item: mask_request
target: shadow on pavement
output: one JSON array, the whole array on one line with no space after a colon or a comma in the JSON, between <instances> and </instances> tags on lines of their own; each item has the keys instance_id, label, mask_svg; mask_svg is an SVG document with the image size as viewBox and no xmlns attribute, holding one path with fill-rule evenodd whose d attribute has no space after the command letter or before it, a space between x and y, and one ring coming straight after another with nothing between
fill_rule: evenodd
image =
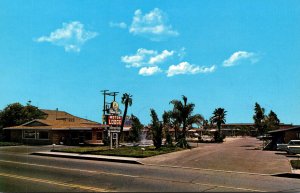
<instances>
[{"instance_id":1,"label":"shadow on pavement","mask_svg":"<svg viewBox=\"0 0 300 193\"><path fill-rule=\"evenodd\" d=\"M271 176L278 177L293 178L297 178L300 179L300 174L288 173L283 173L279 174L276 174Z\"/></svg>"}]
</instances>

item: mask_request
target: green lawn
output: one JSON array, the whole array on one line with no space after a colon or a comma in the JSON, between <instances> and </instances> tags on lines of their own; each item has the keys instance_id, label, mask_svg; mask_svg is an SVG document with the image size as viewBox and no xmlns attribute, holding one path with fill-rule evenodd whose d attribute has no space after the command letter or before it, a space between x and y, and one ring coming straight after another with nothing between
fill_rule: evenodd
<instances>
[{"instance_id":1,"label":"green lawn","mask_svg":"<svg viewBox=\"0 0 300 193\"><path fill-rule=\"evenodd\" d=\"M148 147L144 147L143 146L144 150L142 150L142 147L122 147L115 149L110 150L108 146L100 146L98 147L80 147L70 148L55 150L53 150L57 152L74 153L86 154L101 155L120 156L141 158L153 156L162 154L169 153L182 150L181 148L175 147L162 147L158 149L156 149L152 146Z\"/></svg>"},{"instance_id":2,"label":"green lawn","mask_svg":"<svg viewBox=\"0 0 300 193\"><path fill-rule=\"evenodd\" d=\"M22 145L22 144L14 142L0 142L0 146L15 146Z\"/></svg>"},{"instance_id":3,"label":"green lawn","mask_svg":"<svg viewBox=\"0 0 300 193\"><path fill-rule=\"evenodd\" d=\"M300 169L300 160L291 160L291 164L293 169Z\"/></svg>"}]
</instances>

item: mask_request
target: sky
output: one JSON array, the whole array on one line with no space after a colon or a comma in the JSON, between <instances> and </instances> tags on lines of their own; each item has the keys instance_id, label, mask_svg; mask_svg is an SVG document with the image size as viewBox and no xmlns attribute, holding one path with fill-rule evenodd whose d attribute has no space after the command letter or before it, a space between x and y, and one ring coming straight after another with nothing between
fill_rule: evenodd
<instances>
[{"instance_id":1,"label":"sky","mask_svg":"<svg viewBox=\"0 0 300 193\"><path fill-rule=\"evenodd\" d=\"M24 105L30 100L31 104L43 109L59 109L84 118L101 122L103 103L102 89L119 92L116 99L120 104L122 93L130 93L134 102L127 112L138 117L144 125L150 123L150 108L155 109L160 118L164 111L171 110L172 106L169 102L174 99L180 100L184 94L195 106L194 113L199 113L209 120L215 108L224 108L227 112L226 123L253 123L254 105L257 101L266 111L266 115L272 109L283 123L300 124L300 2L296 0L187 0L148 1L144 0L88 0L84 1L70 0L27 0L0 0L0 109L5 108L9 103L19 102ZM120 105L121 111L125 107Z\"/></svg>"}]
</instances>

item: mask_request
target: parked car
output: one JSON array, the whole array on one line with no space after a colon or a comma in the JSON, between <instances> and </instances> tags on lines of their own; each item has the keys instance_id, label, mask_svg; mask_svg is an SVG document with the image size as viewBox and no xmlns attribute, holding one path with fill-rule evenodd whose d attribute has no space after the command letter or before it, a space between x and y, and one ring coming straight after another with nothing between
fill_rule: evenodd
<instances>
[{"instance_id":1,"label":"parked car","mask_svg":"<svg viewBox=\"0 0 300 193\"><path fill-rule=\"evenodd\" d=\"M286 144L277 144L277 150L285 151L289 153L288 148L288 146L300 146L300 140L291 140Z\"/></svg>"},{"instance_id":2,"label":"parked car","mask_svg":"<svg viewBox=\"0 0 300 193\"><path fill-rule=\"evenodd\" d=\"M291 145L293 146L288 146L287 149L288 154L300 154L300 145Z\"/></svg>"}]
</instances>

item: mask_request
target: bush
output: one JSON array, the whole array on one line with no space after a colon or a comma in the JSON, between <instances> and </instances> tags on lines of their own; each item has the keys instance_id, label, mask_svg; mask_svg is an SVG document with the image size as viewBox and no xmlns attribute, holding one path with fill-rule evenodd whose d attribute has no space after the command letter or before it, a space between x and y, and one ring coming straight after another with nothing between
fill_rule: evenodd
<instances>
[{"instance_id":1,"label":"bush","mask_svg":"<svg viewBox=\"0 0 300 193\"><path fill-rule=\"evenodd\" d=\"M220 134L219 130L218 132L217 130L214 134L214 141L218 143L220 143L224 142L225 136L226 138L225 134Z\"/></svg>"},{"instance_id":2,"label":"bush","mask_svg":"<svg viewBox=\"0 0 300 193\"><path fill-rule=\"evenodd\" d=\"M191 149L191 147L187 141L184 137L181 137L176 144L176 147L184 148L188 148Z\"/></svg>"},{"instance_id":3,"label":"bush","mask_svg":"<svg viewBox=\"0 0 300 193\"><path fill-rule=\"evenodd\" d=\"M173 142L172 137L169 132L168 130L166 133L166 138L165 145L170 146L168 147L172 147L173 146Z\"/></svg>"}]
</instances>

